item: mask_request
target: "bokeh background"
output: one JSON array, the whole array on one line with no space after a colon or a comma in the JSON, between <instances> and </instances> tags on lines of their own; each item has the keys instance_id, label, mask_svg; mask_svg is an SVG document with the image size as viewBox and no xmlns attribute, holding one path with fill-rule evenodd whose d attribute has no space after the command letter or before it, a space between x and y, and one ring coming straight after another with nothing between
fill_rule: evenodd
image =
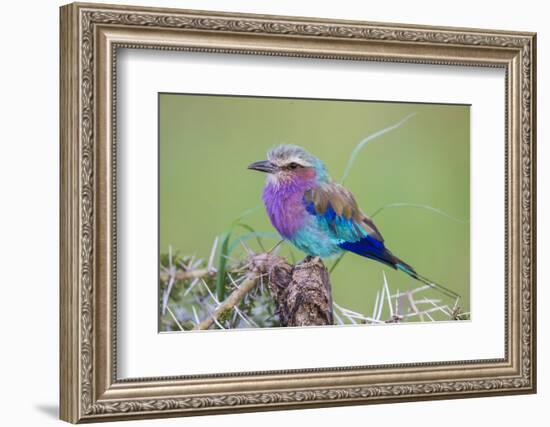
<instances>
[{"instance_id":1,"label":"bokeh background","mask_svg":"<svg viewBox=\"0 0 550 427\"><path fill-rule=\"evenodd\" d=\"M266 176L246 169L249 163L265 159L268 148L281 143L297 144L324 160L333 179L340 180L354 147L367 136L398 122L411 113L417 114L401 126L368 143L356 158L345 184L353 193L365 213L371 215L384 206L396 203L425 205L443 211L455 219L419 207L388 207L376 214L375 221L391 251L412 266L421 274L461 294L463 311L470 311L470 111L467 105L453 105L250 97L159 94L159 136L160 174L159 203L160 253L168 253L168 246L182 254L208 257L214 239L245 211L255 208L241 220L259 232L274 233L260 200ZM405 274L353 254L347 254L331 275L335 302L342 306L363 313L371 312L376 293L382 285L385 270L391 291L416 288L419 284ZM303 255L286 243L279 253L300 260ZM277 243L278 238L264 238L266 247ZM247 231L238 230L233 233L233 240ZM255 249L259 249L252 239L246 243ZM435 298L443 298L441 294L431 290Z\"/></svg>"}]
</instances>

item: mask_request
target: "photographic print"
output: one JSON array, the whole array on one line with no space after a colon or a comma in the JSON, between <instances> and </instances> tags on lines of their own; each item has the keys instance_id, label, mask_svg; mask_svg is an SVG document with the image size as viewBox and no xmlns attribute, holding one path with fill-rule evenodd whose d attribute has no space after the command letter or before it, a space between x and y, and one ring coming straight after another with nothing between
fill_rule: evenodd
<instances>
[{"instance_id":1,"label":"photographic print","mask_svg":"<svg viewBox=\"0 0 550 427\"><path fill-rule=\"evenodd\" d=\"M61 7L60 22L60 418L73 423L490 396L536 393L536 33L524 32L141 7L76 3Z\"/></svg>"},{"instance_id":2,"label":"photographic print","mask_svg":"<svg viewBox=\"0 0 550 427\"><path fill-rule=\"evenodd\" d=\"M313 99L167 93L159 93L159 332L199 330L347 325L357 326L397 324L412 322L465 321L470 319L470 105L405 103L359 100Z\"/></svg>"}]
</instances>

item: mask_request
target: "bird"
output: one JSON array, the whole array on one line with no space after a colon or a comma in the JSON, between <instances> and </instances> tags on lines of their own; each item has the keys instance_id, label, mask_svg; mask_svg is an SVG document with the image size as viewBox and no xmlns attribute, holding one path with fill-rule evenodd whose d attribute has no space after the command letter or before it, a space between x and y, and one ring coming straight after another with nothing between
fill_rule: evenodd
<instances>
[{"instance_id":1,"label":"bird","mask_svg":"<svg viewBox=\"0 0 550 427\"><path fill-rule=\"evenodd\" d=\"M410 265L393 254L387 247L380 231L371 219L360 209L352 192L331 179L323 161L297 145L281 144L270 149L267 154L267 160L257 161L248 165L248 169L265 173L267 177L262 197L268 217L280 236L310 257L328 258L347 251L378 262L405 273L411 277L454 298L460 297L457 293L422 276Z\"/></svg>"}]
</instances>

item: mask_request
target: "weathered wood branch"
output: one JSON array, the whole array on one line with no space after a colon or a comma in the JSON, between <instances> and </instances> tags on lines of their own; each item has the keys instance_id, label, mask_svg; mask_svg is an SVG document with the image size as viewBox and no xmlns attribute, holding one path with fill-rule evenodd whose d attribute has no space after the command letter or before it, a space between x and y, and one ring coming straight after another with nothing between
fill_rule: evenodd
<instances>
[{"instance_id":1,"label":"weathered wood branch","mask_svg":"<svg viewBox=\"0 0 550 427\"><path fill-rule=\"evenodd\" d=\"M160 280L164 282L170 279L171 276L176 280L186 280L205 277L209 275L214 276L215 272L205 268L204 269L190 270L189 271L183 270L177 270L171 275L169 273L165 272L160 273Z\"/></svg>"},{"instance_id":2,"label":"weathered wood branch","mask_svg":"<svg viewBox=\"0 0 550 427\"><path fill-rule=\"evenodd\" d=\"M194 329L199 330L205 330L210 328L215 322L233 309L243 298L246 294L256 286L258 277L256 273L249 273L248 277L243 282L243 283L224 300L209 317L199 323Z\"/></svg>"}]
</instances>

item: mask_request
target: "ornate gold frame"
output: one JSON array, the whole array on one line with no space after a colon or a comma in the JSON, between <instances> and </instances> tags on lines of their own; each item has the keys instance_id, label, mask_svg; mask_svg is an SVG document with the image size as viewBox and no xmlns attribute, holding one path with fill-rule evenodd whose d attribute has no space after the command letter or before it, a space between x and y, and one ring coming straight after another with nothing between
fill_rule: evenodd
<instances>
[{"instance_id":1,"label":"ornate gold frame","mask_svg":"<svg viewBox=\"0 0 550 427\"><path fill-rule=\"evenodd\" d=\"M274 16L250 15L91 4L73 4L61 7L61 34L60 133L61 137L60 344L61 419L74 423L79 422L359 404L536 392L535 289L535 40L533 33L431 27ZM115 63L118 47L142 48L379 61L501 67L506 71L506 158L506 273L506 334L504 359L367 367L319 369L183 377L116 380L116 301L115 165L114 148L116 87Z\"/></svg>"}]
</instances>

